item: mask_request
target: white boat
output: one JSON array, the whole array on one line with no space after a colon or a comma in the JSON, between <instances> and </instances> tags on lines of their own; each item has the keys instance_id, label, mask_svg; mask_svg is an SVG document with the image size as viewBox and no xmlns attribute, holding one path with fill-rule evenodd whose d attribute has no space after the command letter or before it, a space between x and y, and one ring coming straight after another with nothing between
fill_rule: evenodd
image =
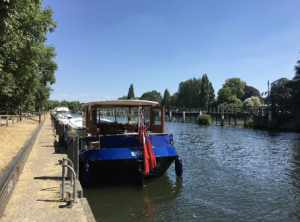
<instances>
[{"instance_id":1,"label":"white boat","mask_svg":"<svg viewBox=\"0 0 300 222\"><path fill-rule=\"evenodd\" d=\"M54 111L56 117L65 124L67 124L72 117L68 108L69 107L56 107Z\"/></svg>"},{"instance_id":2,"label":"white boat","mask_svg":"<svg viewBox=\"0 0 300 222\"><path fill-rule=\"evenodd\" d=\"M86 134L86 128L82 126L82 117L76 117L69 119L69 121L67 122L67 126L69 131L73 131L74 132L80 136L85 136Z\"/></svg>"},{"instance_id":3,"label":"white boat","mask_svg":"<svg viewBox=\"0 0 300 222\"><path fill-rule=\"evenodd\" d=\"M69 132L70 131L72 131L76 133L80 136L86 136L86 129L82 122L82 117L72 117L74 118L70 118L66 124L67 124ZM112 123L113 121L107 119L101 118L100 122L103 123ZM97 122L99 122L99 119L97 119Z\"/></svg>"}]
</instances>

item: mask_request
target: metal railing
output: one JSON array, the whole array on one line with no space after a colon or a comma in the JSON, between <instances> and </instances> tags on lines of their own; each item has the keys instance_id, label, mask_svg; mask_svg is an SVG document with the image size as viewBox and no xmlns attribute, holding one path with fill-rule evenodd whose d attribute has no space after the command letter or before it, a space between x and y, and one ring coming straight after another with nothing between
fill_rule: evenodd
<instances>
[{"instance_id":1,"label":"metal railing","mask_svg":"<svg viewBox=\"0 0 300 222\"><path fill-rule=\"evenodd\" d=\"M74 166L71 160L67 158L63 158L61 162L62 166L62 184L60 185L60 189L61 199L64 200L65 190L67 190L68 189L73 191L73 202L77 202L77 194L76 183L77 177L75 172L73 168L74 168ZM71 171L72 172L71 177L71 181L70 183L66 183L65 180L65 167L69 168ZM67 160L71 165L71 166L65 163Z\"/></svg>"}]
</instances>

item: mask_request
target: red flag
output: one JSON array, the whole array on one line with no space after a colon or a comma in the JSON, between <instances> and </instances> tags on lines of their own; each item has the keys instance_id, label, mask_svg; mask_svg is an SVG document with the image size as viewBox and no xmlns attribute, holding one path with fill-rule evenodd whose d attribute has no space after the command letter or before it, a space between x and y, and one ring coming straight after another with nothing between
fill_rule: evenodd
<instances>
[{"instance_id":1,"label":"red flag","mask_svg":"<svg viewBox=\"0 0 300 222\"><path fill-rule=\"evenodd\" d=\"M150 170L154 168L156 165L156 158L153 151L151 142L148 138L149 135L148 134L146 130L147 127L143 125L143 117L139 129L137 141L142 145L143 145L143 151L144 169L144 173L145 175L149 174Z\"/></svg>"}]
</instances>

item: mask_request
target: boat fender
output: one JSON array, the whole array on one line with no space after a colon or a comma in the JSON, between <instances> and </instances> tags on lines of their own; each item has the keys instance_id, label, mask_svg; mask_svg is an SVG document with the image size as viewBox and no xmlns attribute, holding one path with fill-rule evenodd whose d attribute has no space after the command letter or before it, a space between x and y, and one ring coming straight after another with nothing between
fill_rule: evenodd
<instances>
[{"instance_id":1,"label":"boat fender","mask_svg":"<svg viewBox=\"0 0 300 222\"><path fill-rule=\"evenodd\" d=\"M90 175L89 170L89 165L87 161L83 166L83 170L84 168L83 173L83 181L84 185L88 185L89 183L89 173Z\"/></svg>"},{"instance_id":2,"label":"boat fender","mask_svg":"<svg viewBox=\"0 0 300 222\"><path fill-rule=\"evenodd\" d=\"M176 156L175 161L175 171L177 176L181 176L183 172L182 165L182 161L180 157L178 156Z\"/></svg>"}]
</instances>

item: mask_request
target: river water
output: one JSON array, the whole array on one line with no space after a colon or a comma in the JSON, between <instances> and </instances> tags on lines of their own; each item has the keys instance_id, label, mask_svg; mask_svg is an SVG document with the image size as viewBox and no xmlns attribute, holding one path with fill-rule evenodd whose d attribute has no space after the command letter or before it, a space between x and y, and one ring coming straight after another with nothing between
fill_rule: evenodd
<instances>
[{"instance_id":1,"label":"river water","mask_svg":"<svg viewBox=\"0 0 300 222\"><path fill-rule=\"evenodd\" d=\"M165 122L165 131L174 134L174 145L183 162L183 177L176 177L173 163L164 176L147 181L144 188L131 183L108 184L89 188L84 190L84 195L88 200L94 215L97 221L300 221L300 134L298 133L248 129L240 126L200 126L194 123Z\"/></svg>"}]
</instances>

